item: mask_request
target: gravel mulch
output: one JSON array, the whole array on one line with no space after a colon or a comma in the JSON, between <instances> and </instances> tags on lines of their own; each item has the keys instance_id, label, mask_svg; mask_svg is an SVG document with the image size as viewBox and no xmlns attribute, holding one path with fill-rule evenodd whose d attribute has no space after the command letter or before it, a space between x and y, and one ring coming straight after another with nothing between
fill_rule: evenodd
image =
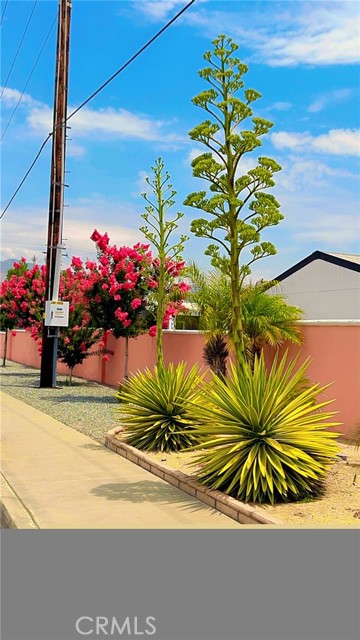
<instances>
[{"instance_id":1,"label":"gravel mulch","mask_svg":"<svg viewBox=\"0 0 360 640\"><path fill-rule=\"evenodd\" d=\"M117 410L119 406L115 396L117 390L78 378L74 378L71 386L66 385L66 376L57 375L57 388L39 388L40 374L39 370L8 361L5 367L0 367L0 382L2 390L10 395L47 414L65 424L104 444L106 432L118 425Z\"/></svg>"}]
</instances>

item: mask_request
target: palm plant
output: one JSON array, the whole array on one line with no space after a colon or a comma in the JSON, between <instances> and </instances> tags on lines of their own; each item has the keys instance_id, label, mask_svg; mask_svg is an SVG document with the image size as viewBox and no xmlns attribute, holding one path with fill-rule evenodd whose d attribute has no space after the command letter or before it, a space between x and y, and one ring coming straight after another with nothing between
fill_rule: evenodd
<instances>
[{"instance_id":1,"label":"palm plant","mask_svg":"<svg viewBox=\"0 0 360 640\"><path fill-rule=\"evenodd\" d=\"M266 290L270 285L261 281L259 283L247 285L242 292L242 316L247 358L253 369L255 357L259 357L265 344L275 347L280 346L286 341L299 345L302 341L302 336L300 328L296 323L304 316L300 308L288 304L282 294L269 294Z\"/></svg>"},{"instance_id":2,"label":"palm plant","mask_svg":"<svg viewBox=\"0 0 360 640\"><path fill-rule=\"evenodd\" d=\"M265 344L276 347L287 341L297 344L302 342L301 332L296 323L301 319L303 314L300 308L288 304L281 294L268 294L268 289L276 283L261 280L255 284L249 284L243 287L241 294L242 324L244 333L245 353L248 362L253 369L255 357L260 355ZM187 268L187 274L191 279L194 285L194 289L189 296L191 301L197 306L200 316L200 329L205 332L206 342L214 335L222 335L224 341L226 336L230 333L231 323L231 287L230 278L226 276L219 270L213 271L206 276L193 261Z\"/></svg>"},{"instance_id":3,"label":"palm plant","mask_svg":"<svg viewBox=\"0 0 360 640\"><path fill-rule=\"evenodd\" d=\"M187 374L186 365L183 361L175 367L172 363L168 366L156 366L152 372L148 368L143 372L139 372L124 382L117 395L119 400L123 405L119 410L121 414L121 423L124 430L127 443L140 449L150 451L178 451L192 446L198 442L195 432L195 423L192 413L189 409L196 400L203 377L195 365Z\"/></svg>"},{"instance_id":4,"label":"palm plant","mask_svg":"<svg viewBox=\"0 0 360 640\"><path fill-rule=\"evenodd\" d=\"M202 449L194 463L200 466L200 471L195 472L199 481L212 489L217 489L246 502L268 502L297 500L318 495L321 491L328 468L336 457L337 447L335 440L339 434L326 430L339 424L329 421L335 413L319 411L332 400L315 403L317 396L327 388L314 384L300 391L309 363L309 359L295 370L297 357L287 364L287 353L279 363L276 355L271 371L267 372L263 355L255 359L253 373L249 376L244 369L240 371L232 365L226 382L214 375L210 384L203 388L200 401L193 405L194 418L198 420L196 434L201 442L196 448Z\"/></svg>"}]
</instances>

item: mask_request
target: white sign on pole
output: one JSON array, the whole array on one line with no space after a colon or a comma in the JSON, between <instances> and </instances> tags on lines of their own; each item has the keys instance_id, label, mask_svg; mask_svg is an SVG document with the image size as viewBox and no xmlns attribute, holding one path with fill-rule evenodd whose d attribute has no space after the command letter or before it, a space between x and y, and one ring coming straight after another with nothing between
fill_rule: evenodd
<instances>
[{"instance_id":1,"label":"white sign on pole","mask_svg":"<svg viewBox=\"0 0 360 640\"><path fill-rule=\"evenodd\" d=\"M45 326L56 327L67 327L69 323L69 301L46 301L45 306Z\"/></svg>"}]
</instances>

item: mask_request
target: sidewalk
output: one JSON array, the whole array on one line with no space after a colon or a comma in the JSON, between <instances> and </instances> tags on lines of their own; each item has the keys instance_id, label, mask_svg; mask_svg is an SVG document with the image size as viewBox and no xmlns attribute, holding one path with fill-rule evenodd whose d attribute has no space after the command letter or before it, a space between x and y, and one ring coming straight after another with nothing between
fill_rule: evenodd
<instances>
[{"instance_id":1,"label":"sidewalk","mask_svg":"<svg viewBox=\"0 0 360 640\"><path fill-rule=\"evenodd\" d=\"M242 527L236 521L220 513L104 447L90 438L1 391L1 496L2 510L10 521L10 527L25 529L133 529L232 529Z\"/></svg>"}]
</instances>

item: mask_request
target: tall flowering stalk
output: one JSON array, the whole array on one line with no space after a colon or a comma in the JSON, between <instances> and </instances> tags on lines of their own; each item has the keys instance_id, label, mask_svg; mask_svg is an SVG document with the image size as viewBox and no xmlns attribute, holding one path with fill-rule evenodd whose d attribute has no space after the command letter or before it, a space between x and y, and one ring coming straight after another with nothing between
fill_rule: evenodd
<instances>
[{"instance_id":1,"label":"tall flowering stalk","mask_svg":"<svg viewBox=\"0 0 360 640\"><path fill-rule=\"evenodd\" d=\"M171 314L176 312L176 305L170 304L172 300L176 302L174 287L178 286L179 292L184 293L188 287L185 283L175 285L175 278L179 276L185 264L181 259L181 254L184 248L184 243L188 238L184 235L180 235L180 241L174 244L169 243L171 234L178 228L178 222L185 214L178 212L173 219L167 219L167 213L174 203L173 199L176 194L170 183L170 175L164 169L164 162L159 157L152 168L154 179L145 178L151 188L155 198L151 200L145 192L141 195L148 204L145 208L146 212L142 216L147 225L139 228L146 238L152 243L158 252L158 256L154 263L157 277L156 296L156 327L151 327L151 335L156 334L156 360L158 369L164 367L163 347L162 340L163 328Z\"/></svg>"}]
</instances>

